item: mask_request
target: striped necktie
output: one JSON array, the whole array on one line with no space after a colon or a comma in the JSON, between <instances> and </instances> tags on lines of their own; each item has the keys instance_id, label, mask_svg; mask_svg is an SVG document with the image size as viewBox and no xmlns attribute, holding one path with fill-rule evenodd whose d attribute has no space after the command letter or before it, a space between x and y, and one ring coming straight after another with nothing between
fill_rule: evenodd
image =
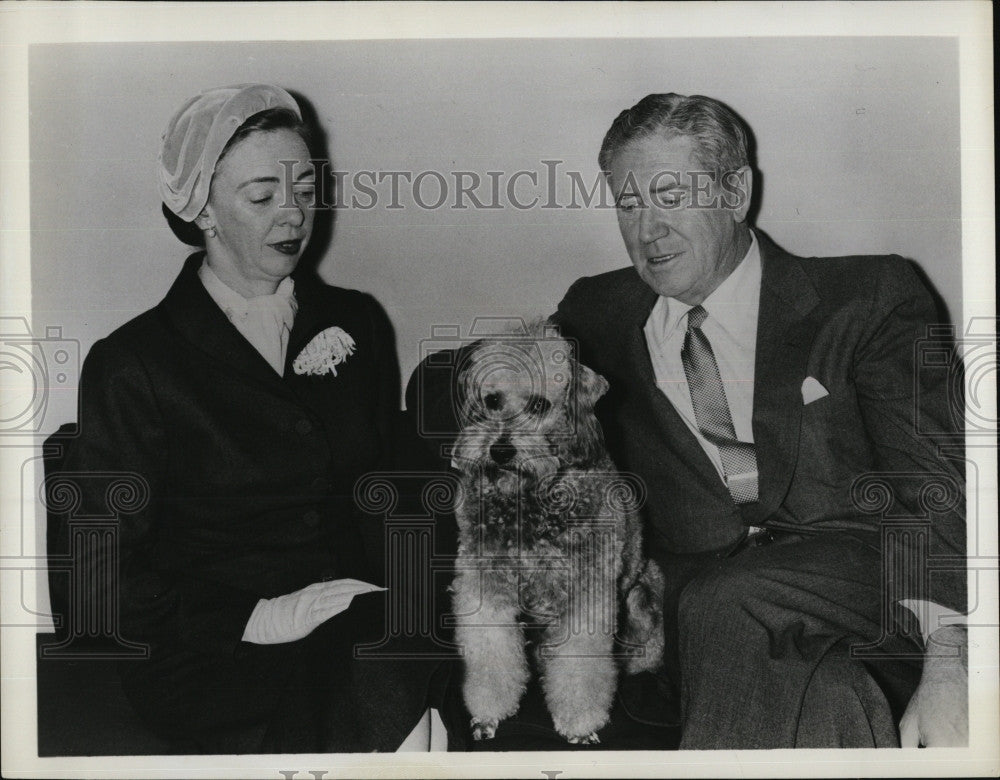
<instances>
[{"instance_id":1,"label":"striped necktie","mask_svg":"<svg viewBox=\"0 0 1000 780\"><path fill-rule=\"evenodd\" d=\"M687 379L696 420L702 435L719 449L728 490L737 504L745 504L758 500L757 462L754 445L738 441L717 362L710 343L700 328L709 314L701 305L691 308L687 315L688 325L681 354L682 362Z\"/></svg>"}]
</instances>

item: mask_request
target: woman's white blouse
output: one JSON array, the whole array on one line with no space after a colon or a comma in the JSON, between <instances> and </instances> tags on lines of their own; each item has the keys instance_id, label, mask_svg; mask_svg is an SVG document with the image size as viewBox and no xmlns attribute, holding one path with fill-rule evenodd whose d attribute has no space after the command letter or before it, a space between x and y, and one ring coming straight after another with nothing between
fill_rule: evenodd
<instances>
[{"instance_id":1,"label":"woman's white blouse","mask_svg":"<svg viewBox=\"0 0 1000 780\"><path fill-rule=\"evenodd\" d=\"M248 299L225 284L209 266L206 259L199 268L198 275L208 293L237 329L274 369L279 375L283 375L289 336L297 309L294 293L294 281L288 276L280 283L275 293Z\"/></svg>"}]
</instances>

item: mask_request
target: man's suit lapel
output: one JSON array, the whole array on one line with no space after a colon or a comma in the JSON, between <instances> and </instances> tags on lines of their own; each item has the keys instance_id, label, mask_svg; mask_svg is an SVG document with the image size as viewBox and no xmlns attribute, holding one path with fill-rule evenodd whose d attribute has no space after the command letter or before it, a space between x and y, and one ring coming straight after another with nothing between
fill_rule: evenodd
<instances>
[{"instance_id":1,"label":"man's suit lapel","mask_svg":"<svg viewBox=\"0 0 1000 780\"><path fill-rule=\"evenodd\" d=\"M758 320L755 367L753 426L759 473L759 503L757 519L764 519L776 510L785 496L796 464L803 403L801 387L806 375L808 359L818 323L808 315L820 301L816 291L796 258L784 252L758 231L762 265L762 279Z\"/></svg>"},{"instance_id":2,"label":"man's suit lapel","mask_svg":"<svg viewBox=\"0 0 1000 780\"><path fill-rule=\"evenodd\" d=\"M180 274L161 305L171 323L193 346L252 381L264 384L279 392L288 393L281 378L261 355L239 332L209 295L198 276L197 271L204 257L204 253L198 253L188 258Z\"/></svg>"},{"instance_id":3,"label":"man's suit lapel","mask_svg":"<svg viewBox=\"0 0 1000 780\"><path fill-rule=\"evenodd\" d=\"M635 292L636 306L632 308L626 332L627 341L625 353L628 364L624 374L636 378L640 404L651 412L653 419L664 432L664 440L681 461L688 464L705 478L705 483L713 488L724 489L715 467L683 419L657 385L644 328L658 295L636 276L637 286Z\"/></svg>"}]
</instances>

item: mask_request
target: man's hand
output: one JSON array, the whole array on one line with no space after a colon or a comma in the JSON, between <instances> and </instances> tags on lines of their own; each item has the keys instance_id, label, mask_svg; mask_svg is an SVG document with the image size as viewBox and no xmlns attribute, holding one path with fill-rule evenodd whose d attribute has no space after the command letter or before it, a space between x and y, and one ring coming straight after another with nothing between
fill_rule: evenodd
<instances>
[{"instance_id":1,"label":"man's hand","mask_svg":"<svg viewBox=\"0 0 1000 780\"><path fill-rule=\"evenodd\" d=\"M260 599L247 623L242 639L253 644L276 644L294 641L304 638L325 621L347 609L356 595L386 589L353 579L343 579L331 581L315 583L295 592L272 599Z\"/></svg>"},{"instance_id":2,"label":"man's hand","mask_svg":"<svg viewBox=\"0 0 1000 780\"><path fill-rule=\"evenodd\" d=\"M963 747L968 745L968 656L966 627L960 626L945 626L932 633L927 643L921 680L900 723L901 747Z\"/></svg>"}]
</instances>

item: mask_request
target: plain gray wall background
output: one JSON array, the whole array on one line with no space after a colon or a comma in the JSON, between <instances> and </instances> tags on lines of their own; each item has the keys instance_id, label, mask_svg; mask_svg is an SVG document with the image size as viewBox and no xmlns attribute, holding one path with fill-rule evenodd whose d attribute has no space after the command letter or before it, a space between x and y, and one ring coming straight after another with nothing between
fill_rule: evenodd
<instances>
[{"instance_id":1,"label":"plain gray wall background","mask_svg":"<svg viewBox=\"0 0 1000 780\"><path fill-rule=\"evenodd\" d=\"M961 256L958 46L954 38L553 39L35 45L30 52L32 291L35 334L56 325L86 353L94 341L161 300L189 251L171 232L161 214L154 173L160 135L173 111L189 97L209 87L256 81L275 83L307 99L317 114L337 170L476 171L536 171L544 181L544 160L562 160L561 171L577 170L588 184L598 177L596 156L602 136L616 114L650 92L703 93L723 100L743 116L755 133L762 192L757 224L788 250L805 256L894 252L913 259L923 268L955 319L961 318ZM628 264L613 211L606 209L420 209L386 209L387 182L377 188L383 199L371 210L341 209L319 272L330 283L370 291L384 304L395 326L404 384L435 324L469 326L476 316L529 317L549 314L574 279ZM75 418L75 388L52 392L43 431ZM437 187L428 180L423 198L434 200ZM559 198L568 203L568 182L563 174Z\"/></svg>"}]
</instances>

